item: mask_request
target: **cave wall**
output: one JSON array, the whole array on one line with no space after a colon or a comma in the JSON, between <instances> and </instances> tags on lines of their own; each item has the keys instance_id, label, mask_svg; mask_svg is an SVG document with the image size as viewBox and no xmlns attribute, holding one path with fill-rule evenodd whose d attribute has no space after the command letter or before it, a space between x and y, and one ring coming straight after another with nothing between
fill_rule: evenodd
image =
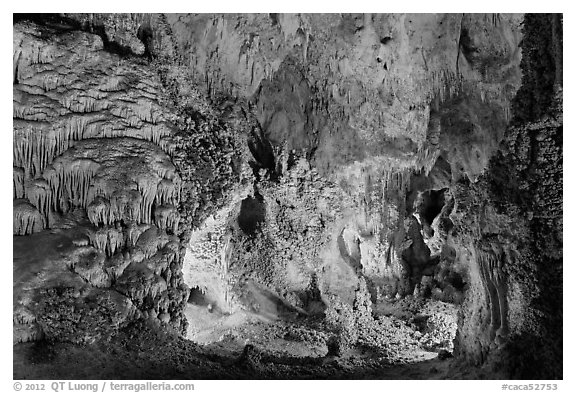
<instances>
[{"instance_id":1,"label":"cave wall","mask_svg":"<svg viewBox=\"0 0 576 393\"><path fill-rule=\"evenodd\" d=\"M145 54L138 56L111 41L101 30L84 27L74 20L54 15L41 18L24 16L15 19L13 41L13 116L14 278L14 308L15 342L43 339L84 343L106 338L136 319L144 319L185 334L187 323L183 313L189 293L182 274L183 258L193 224L203 221L212 209L233 190L225 185L236 182L249 167L243 168L242 151L234 146L245 135L236 127L233 133L207 109L210 105L197 93L187 94L187 100L196 102L194 109L173 103L178 96L170 93L166 86L174 77L149 66Z\"/></svg>"},{"instance_id":2,"label":"cave wall","mask_svg":"<svg viewBox=\"0 0 576 393\"><path fill-rule=\"evenodd\" d=\"M286 208L306 211L264 224L263 238L279 239L278 230L303 232L307 236L287 234L285 241L274 245L276 259L269 265L280 271L257 280L284 295L303 290L302 283L311 282L311 276L326 270L325 282L346 299L351 297L358 275L367 275L374 284L373 290L391 296L404 296L412 291L411 270L402 256L410 240L405 237L405 197L412 171L428 172L441 154L451 164L453 178L459 172L475 178L499 136L483 131L506 121L509 101L518 81L517 16L403 15L135 15L105 15L73 15L64 22L96 42L99 49L144 58L148 56L172 66L160 68L160 80L180 103L170 119L177 127L141 136L160 144L170 156L182 180L178 220L185 229L198 225L226 198L224 190L237 179L228 171L215 180L213 168L200 160L204 153L214 157L213 147L227 142L208 134L205 141L192 140L185 130L200 128L195 124L207 119L186 105L193 82L202 84L222 113L247 123L262 145L267 146L267 160L254 156L253 173L266 161L271 181L283 176L280 185L260 181L256 188L264 196L268 217L275 217ZM329 188L330 198L321 198L316 207L307 195L322 190L323 186L305 178L303 184L289 184L286 179L302 177L290 162L303 158L340 188ZM80 201L95 225L102 216L107 226L121 217L108 214L106 201L88 199ZM34 191L30 196L49 221L49 202L59 200L59 194L46 203L44 194ZM82 122L72 138L65 135L53 155L63 154L69 139L85 139ZM285 283L283 262L294 259L294 288ZM239 101L252 115L230 114L230 102ZM18 59L14 66L16 86L21 86L25 68ZM130 123L100 136L129 136ZM302 223L301 213L317 215L321 225ZM34 177L52 158L42 158L29 176ZM87 112L103 112L97 103L89 100ZM476 154L461 151L461 146L472 146ZM93 127L89 120L87 129L106 130L114 127ZM157 123L152 112L143 121ZM453 133L462 137L453 147ZM487 123L475 121L480 112ZM255 256L257 261L266 259L266 253ZM233 133L229 138L242 138L241 133ZM276 197L286 191L291 198ZM347 235L338 244L339 232ZM295 246L302 255L292 256ZM40 63L52 61L48 54ZM498 62L489 60L498 52ZM217 121L210 119L212 132ZM323 220L338 222L326 226ZM298 204L288 201L296 196ZM207 186L212 192L200 192ZM198 172L204 182L199 185ZM15 59L22 58L15 50Z\"/></svg>"},{"instance_id":3,"label":"cave wall","mask_svg":"<svg viewBox=\"0 0 576 393\"><path fill-rule=\"evenodd\" d=\"M562 101L562 16L555 14L526 14L523 26L522 85L513 102L513 117L498 152L490 161L488 169L477 183L457 185L462 196L456 200L465 201L457 210L459 218L454 222L461 232L460 239L466 239L468 252L476 253L476 257L471 257L472 266L477 266L475 292L484 291L486 307L478 314L462 312L463 324L459 331L464 337L458 339L465 353L477 362L490 360L516 378L562 378L562 269L563 257L562 180L563 172ZM486 336L482 337L473 325L484 321ZM475 234L467 233L474 225L478 225ZM474 303L473 297L469 296L467 301Z\"/></svg>"},{"instance_id":4,"label":"cave wall","mask_svg":"<svg viewBox=\"0 0 576 393\"><path fill-rule=\"evenodd\" d=\"M142 15L100 14L94 15L72 14L73 18L108 31L122 30L123 34L107 33L108 38L123 46L135 46L141 26L149 26L152 36L149 45L152 56L176 61L188 69L193 80L203 84L209 92L248 99L267 138L275 145L287 144L286 148L314 154L315 165L321 170L384 153L414 155L428 139L437 144L430 122L444 101L466 97L447 105L443 111L461 112L443 121L445 128L465 129L476 136L464 135L466 139L485 139L490 146L479 149L484 161L476 171L485 166L486 157L497 145L490 141L502 137L502 126L509 117L509 104L520 83L520 15L402 14L249 14L166 14ZM462 163L470 176L475 174L470 164Z\"/></svg>"},{"instance_id":5,"label":"cave wall","mask_svg":"<svg viewBox=\"0 0 576 393\"><path fill-rule=\"evenodd\" d=\"M239 258L246 262L230 263L262 275L256 280L302 306L295 296L313 276L325 277L318 282L347 299L351 299L359 276L368 276L374 296L405 296L412 293L424 270L433 277L434 266L424 266L429 260L423 238L418 245L409 244L421 233L422 223L413 222L406 199L407 190L425 192L430 186L422 183L417 191L410 184L413 174L422 173L426 178L439 159L449 165L450 183L465 178L476 181L497 148L510 117L510 103L520 84L520 16L516 15L227 15L171 15L149 16L153 36L150 52L159 59L176 59L211 96L223 95L244 104L255 116L261 137L272 147L274 165L267 165L272 183L257 181L255 188L264 198L269 219L262 224L261 239L255 240L238 230ZM314 170L338 187L331 189L337 198L322 198L315 208L311 191L321 195L324 187L308 180L290 163L304 158ZM305 212L307 218L318 214L322 227L305 224L299 216ZM277 229L303 233L280 236ZM431 242L442 243L446 236L437 235ZM244 280L245 270L240 270L234 280ZM285 277L288 271L295 272L294 282ZM288 177L302 180L287 184ZM104 15L98 23L110 23ZM279 198L287 191L290 199ZM420 252L409 254L420 245Z\"/></svg>"}]
</instances>

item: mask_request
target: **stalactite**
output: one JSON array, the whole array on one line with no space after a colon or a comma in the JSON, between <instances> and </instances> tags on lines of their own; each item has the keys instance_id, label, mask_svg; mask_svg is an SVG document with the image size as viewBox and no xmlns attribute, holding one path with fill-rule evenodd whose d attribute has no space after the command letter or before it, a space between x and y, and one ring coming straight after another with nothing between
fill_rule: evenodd
<instances>
[{"instance_id":1,"label":"stalactite","mask_svg":"<svg viewBox=\"0 0 576 393\"><path fill-rule=\"evenodd\" d=\"M144 254L146 258L148 258L155 254L158 250L162 249L170 240L169 236L162 230L155 227L151 227L140 235L136 243L136 245Z\"/></svg>"},{"instance_id":2,"label":"stalactite","mask_svg":"<svg viewBox=\"0 0 576 393\"><path fill-rule=\"evenodd\" d=\"M24 177L25 179L24 173L24 169L20 167L13 167L13 199L24 198L25 196Z\"/></svg>"},{"instance_id":3,"label":"stalactite","mask_svg":"<svg viewBox=\"0 0 576 393\"><path fill-rule=\"evenodd\" d=\"M142 219L140 206L142 202L142 197L138 191L134 190L113 193L108 199L105 195L109 193L105 189L97 187L92 187L90 191L90 195L96 195L87 208L88 217L91 223L96 226L101 225L111 225L120 221L131 222L142 222Z\"/></svg>"},{"instance_id":4,"label":"stalactite","mask_svg":"<svg viewBox=\"0 0 576 393\"><path fill-rule=\"evenodd\" d=\"M84 133L86 129L88 124L92 119L89 117L78 115L74 115L67 118L66 125L63 129L58 136L58 151L62 152L70 147L70 141L77 141L85 139Z\"/></svg>"},{"instance_id":5,"label":"stalactite","mask_svg":"<svg viewBox=\"0 0 576 393\"><path fill-rule=\"evenodd\" d=\"M155 199L155 204L160 205L166 204L170 204L177 205L180 200L180 189L179 178L175 176L174 181L165 178L161 180L157 187Z\"/></svg>"},{"instance_id":6,"label":"stalactite","mask_svg":"<svg viewBox=\"0 0 576 393\"><path fill-rule=\"evenodd\" d=\"M127 295L134 301L136 305L143 305L143 301L148 296L155 300L159 308L166 308L167 304L157 297L161 294L166 292L168 287L166 281L161 277L156 275L148 267L143 264L132 262L124 271L122 275L117 282L117 286L119 290Z\"/></svg>"},{"instance_id":7,"label":"stalactite","mask_svg":"<svg viewBox=\"0 0 576 393\"><path fill-rule=\"evenodd\" d=\"M30 65L39 64L46 64L50 63L53 59L53 48L50 46L46 46L38 44L32 46L32 50L29 58L31 62Z\"/></svg>"},{"instance_id":8,"label":"stalactite","mask_svg":"<svg viewBox=\"0 0 576 393\"><path fill-rule=\"evenodd\" d=\"M91 139L78 144L56 160L44 172L43 176L49 185L50 191L47 195L37 196L33 201L38 200L40 210L46 215L50 210L66 212L71 206L78 206L87 209L88 218L93 225L111 225L119 221L151 223L154 206L167 205L178 205L180 198L180 180L170 162L165 158L158 160L154 158L157 153L144 143L138 143L139 147L152 167L152 176L138 177L136 189L123 189L111 179L123 179L124 173L121 166L115 164L120 157L115 146L103 155L93 156L102 149L99 140ZM175 228L175 220L170 218L169 226ZM135 166L140 158L136 155L132 158ZM45 198L49 204L48 208L41 204ZM123 143L132 144L129 139L122 139ZM95 178L100 172L109 174L103 178L101 174ZM95 162L91 157L97 158L102 164Z\"/></svg>"},{"instance_id":9,"label":"stalactite","mask_svg":"<svg viewBox=\"0 0 576 393\"><path fill-rule=\"evenodd\" d=\"M174 156L177 146L173 141L165 138L160 140L159 145L166 154L172 157Z\"/></svg>"},{"instance_id":10,"label":"stalactite","mask_svg":"<svg viewBox=\"0 0 576 393\"><path fill-rule=\"evenodd\" d=\"M90 243L98 250L106 253L109 258L118 251L123 250L126 244L126 240L122 228L105 226L90 233Z\"/></svg>"},{"instance_id":11,"label":"stalactite","mask_svg":"<svg viewBox=\"0 0 576 393\"><path fill-rule=\"evenodd\" d=\"M117 253L109 258L107 260L104 269L106 273L112 281L116 281L122 274L127 267L131 262L131 257L130 253L125 250L123 253Z\"/></svg>"},{"instance_id":12,"label":"stalactite","mask_svg":"<svg viewBox=\"0 0 576 393\"><path fill-rule=\"evenodd\" d=\"M72 267L73 271L79 275L85 280L87 281L92 285L99 288L105 288L111 286L111 278L105 268L106 260L105 252L100 252L98 253L93 253L90 258L84 258L77 261Z\"/></svg>"},{"instance_id":13,"label":"stalactite","mask_svg":"<svg viewBox=\"0 0 576 393\"><path fill-rule=\"evenodd\" d=\"M391 192L398 191L402 191L406 190L409 185L409 182L411 174L412 173L410 168L404 168L402 169L394 169L396 170L388 169L384 170L381 177L382 181L382 192L383 200L387 200Z\"/></svg>"},{"instance_id":14,"label":"stalactite","mask_svg":"<svg viewBox=\"0 0 576 393\"><path fill-rule=\"evenodd\" d=\"M34 321L27 323L18 322L14 319L13 332L14 336L13 341L15 343L23 343L37 341L43 338L44 334L41 328L38 324L34 318Z\"/></svg>"},{"instance_id":15,"label":"stalactite","mask_svg":"<svg viewBox=\"0 0 576 393\"><path fill-rule=\"evenodd\" d=\"M504 116L504 118L507 124L511 121L511 106L509 103L505 103L503 108Z\"/></svg>"},{"instance_id":16,"label":"stalactite","mask_svg":"<svg viewBox=\"0 0 576 393\"><path fill-rule=\"evenodd\" d=\"M169 264L168 260L166 258L166 254L163 252L157 252L157 253L148 258L140 263L145 266L156 275L159 276L168 268Z\"/></svg>"},{"instance_id":17,"label":"stalactite","mask_svg":"<svg viewBox=\"0 0 576 393\"><path fill-rule=\"evenodd\" d=\"M24 168L24 172L34 177L41 173L44 169L52 160L56 153L56 141L53 134L38 133L35 129L26 129L24 133L19 135L15 136L13 144L13 162L15 166Z\"/></svg>"},{"instance_id":18,"label":"stalactite","mask_svg":"<svg viewBox=\"0 0 576 393\"><path fill-rule=\"evenodd\" d=\"M162 250L169 265L173 262L174 262L178 261L180 254L180 244L178 241L170 240L163 248Z\"/></svg>"},{"instance_id":19,"label":"stalactite","mask_svg":"<svg viewBox=\"0 0 576 393\"><path fill-rule=\"evenodd\" d=\"M177 233L179 220L179 214L175 205L161 205L155 207L155 223L160 229L167 230L169 229L172 233Z\"/></svg>"},{"instance_id":20,"label":"stalactite","mask_svg":"<svg viewBox=\"0 0 576 393\"><path fill-rule=\"evenodd\" d=\"M27 309L25 308L19 308L18 310L14 310L13 315L13 322L16 324L31 324L37 321L36 316Z\"/></svg>"},{"instance_id":21,"label":"stalactite","mask_svg":"<svg viewBox=\"0 0 576 393\"><path fill-rule=\"evenodd\" d=\"M432 98L438 98L441 104L454 97L459 93L462 87L462 78L451 71L446 70L442 70L431 73L431 79L429 83L427 78L422 83L429 84Z\"/></svg>"},{"instance_id":22,"label":"stalactite","mask_svg":"<svg viewBox=\"0 0 576 393\"><path fill-rule=\"evenodd\" d=\"M33 181L27 191L28 198L32 204L36 207L43 217L47 218L49 214L52 203L52 194L50 186L46 180L42 178Z\"/></svg>"},{"instance_id":23,"label":"stalactite","mask_svg":"<svg viewBox=\"0 0 576 393\"><path fill-rule=\"evenodd\" d=\"M27 201L22 199L14 199L13 204L13 235L28 235L42 231L45 227L45 220L41 213L31 204Z\"/></svg>"},{"instance_id":24,"label":"stalactite","mask_svg":"<svg viewBox=\"0 0 576 393\"><path fill-rule=\"evenodd\" d=\"M424 172L425 176L428 176L430 172L433 168L437 160L441 153L439 149L429 146L424 146L419 149L417 154L415 167L417 171Z\"/></svg>"},{"instance_id":25,"label":"stalactite","mask_svg":"<svg viewBox=\"0 0 576 393\"><path fill-rule=\"evenodd\" d=\"M35 75L37 78L38 76L41 78L41 82L37 84L41 86L46 93L47 92L57 89L60 86L63 79L58 72L48 71L49 70L42 72Z\"/></svg>"},{"instance_id":26,"label":"stalactite","mask_svg":"<svg viewBox=\"0 0 576 393\"><path fill-rule=\"evenodd\" d=\"M90 194L89 190L93 178L100 166L95 162L88 159L76 160L72 163L62 160L55 161L42 175L47 181L50 186L51 192L50 198L51 202L50 208L55 211L66 211L67 205L79 206L86 208L91 201L89 198Z\"/></svg>"},{"instance_id":27,"label":"stalactite","mask_svg":"<svg viewBox=\"0 0 576 393\"><path fill-rule=\"evenodd\" d=\"M128 222L144 222L140 214L139 206L142 204L142 196L138 191L135 190L114 192L110 198L110 206L109 221L114 222L122 220Z\"/></svg>"},{"instance_id":28,"label":"stalactite","mask_svg":"<svg viewBox=\"0 0 576 393\"><path fill-rule=\"evenodd\" d=\"M127 243L128 246L133 247L135 246L141 234L145 232L149 229L150 229L150 225L148 224L139 224L131 223L128 227L126 231Z\"/></svg>"},{"instance_id":29,"label":"stalactite","mask_svg":"<svg viewBox=\"0 0 576 393\"><path fill-rule=\"evenodd\" d=\"M75 142L89 138L131 137L150 141L158 145L169 155L174 153L175 146L173 142L164 138L172 134L172 130L169 125L162 123L158 125L149 125L139 128L128 128L124 127L118 128L111 123L105 123L98 119L102 116L68 116L64 127L44 132L40 132L32 125L18 131L18 135L14 137L13 154L14 166L22 167L31 177L36 177L52 162L54 158L69 149Z\"/></svg>"},{"instance_id":30,"label":"stalactite","mask_svg":"<svg viewBox=\"0 0 576 393\"><path fill-rule=\"evenodd\" d=\"M87 215L90 221L93 225L97 226L101 224L108 225L112 224L113 222L110 218L110 203L108 199L101 196L96 196L93 200L87 207Z\"/></svg>"},{"instance_id":31,"label":"stalactite","mask_svg":"<svg viewBox=\"0 0 576 393\"><path fill-rule=\"evenodd\" d=\"M152 185L145 183L140 182L137 187L142 197L142 200L139 206L139 212L138 210L139 217L138 221L146 223L151 223L152 219L151 217L153 204L156 197L157 189L157 185Z\"/></svg>"},{"instance_id":32,"label":"stalactite","mask_svg":"<svg viewBox=\"0 0 576 393\"><path fill-rule=\"evenodd\" d=\"M168 202L178 203L179 199L179 193L173 182L164 180L164 188L152 184L142 183L138 190L122 191L116 191L108 199L106 196L110 191L94 185L90 190L88 201L93 197L93 199L87 208L87 212L89 219L93 225L110 225L121 220L128 222L144 223L148 224L152 222L151 214L154 209L157 210L155 221L165 226L162 228L177 228L177 220L176 215L169 213L166 207L162 207L162 205L168 205L175 206Z\"/></svg>"},{"instance_id":33,"label":"stalactite","mask_svg":"<svg viewBox=\"0 0 576 393\"><path fill-rule=\"evenodd\" d=\"M73 112L78 113L85 113L98 112L108 108L108 101L103 100L101 101L95 97L91 97L86 95L79 95L75 92L71 92L63 97L60 102L64 107Z\"/></svg>"}]
</instances>

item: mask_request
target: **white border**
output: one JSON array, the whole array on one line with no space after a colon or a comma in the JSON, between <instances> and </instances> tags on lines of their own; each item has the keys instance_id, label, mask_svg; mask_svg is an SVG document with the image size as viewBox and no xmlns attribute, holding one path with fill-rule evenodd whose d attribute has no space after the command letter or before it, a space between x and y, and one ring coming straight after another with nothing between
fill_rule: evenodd
<instances>
[{"instance_id":1,"label":"white border","mask_svg":"<svg viewBox=\"0 0 576 393\"><path fill-rule=\"evenodd\" d=\"M12 173L9 169L12 158L11 87L9 58L12 33L11 25L12 12L134 12L180 12L185 11L206 12L409 12L564 12L564 41L568 43L564 52L564 107L569 109L564 114L564 146L568 147L564 162L565 181L564 186L564 215L565 259L564 270L564 336L565 340L564 381L557 381L560 391L576 391L574 364L571 355L575 349L571 332L575 322L572 310L574 303L574 285L570 281L574 276L574 250L570 246L574 233L575 205L571 202L575 200L573 172L576 168L576 155L570 150L575 146L576 130L574 122L574 77L572 72L574 64L573 43L574 31L573 5L557 0L541 1L504 2L495 0L469 1L425 1L421 0L397 1L343 1L315 2L308 0L292 0L283 2L222 0L213 2L177 1L163 0L158 2L99 0L95 2L65 1L23 1L17 2L5 0L2 8L7 11L0 14L2 18L1 52L3 56L2 68L2 107L1 159L0 172L3 186L1 196L5 215L11 215ZM229 391L291 391L295 390L310 391L328 389L332 391L357 391L364 388L371 391L424 389L431 392L461 391L472 392L500 392L502 381L426 381L425 386L419 381L210 381L196 381L196 391L224 390ZM2 360L0 390L8 392L13 391L12 370L12 268L12 231L5 217L1 227L1 245L5 253L3 283L1 292L2 338L1 342ZM525 384L530 381L517 381Z\"/></svg>"}]
</instances>

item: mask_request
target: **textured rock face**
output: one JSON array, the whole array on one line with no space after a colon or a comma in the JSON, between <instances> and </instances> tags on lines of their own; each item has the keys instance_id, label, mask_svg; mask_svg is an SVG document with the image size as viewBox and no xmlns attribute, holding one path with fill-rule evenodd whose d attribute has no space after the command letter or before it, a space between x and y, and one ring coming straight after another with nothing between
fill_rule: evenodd
<instances>
[{"instance_id":1,"label":"textured rock face","mask_svg":"<svg viewBox=\"0 0 576 393\"><path fill-rule=\"evenodd\" d=\"M180 315L187 297L179 268L178 207L180 200L181 180L168 154L176 149L172 141L173 127L168 119L173 115L159 103L161 92L157 75L148 67L104 51L100 36L76 31L64 31L28 23L14 25L14 198L14 235L32 235L14 239L15 265L14 319L18 333L14 341L25 341L43 336L57 340L84 342L108 336L118 327L143 313L152 316L165 315L178 330L186 327Z\"/></svg>"},{"instance_id":2,"label":"textured rock face","mask_svg":"<svg viewBox=\"0 0 576 393\"><path fill-rule=\"evenodd\" d=\"M23 21L14 25L14 211L15 271L22 272L15 290L15 322L21 341L41 337L80 342L106 336L138 317L167 322L183 334L187 325L182 313L190 292L213 310L228 314L253 313L271 319L325 316L329 332L328 353L341 356L355 346L430 348L452 350L473 363L494 365L513 375L525 375L527 368L517 351L523 345L558 347L558 298L535 282L536 271L544 271L551 288L561 287L562 175L561 18L554 16L491 15L209 14L68 14L41 25ZM414 303L417 310L401 323L385 318ZM34 238L51 257L29 256L23 251ZM68 323L56 321L74 301L78 304ZM86 324L102 327L96 335L87 332ZM35 268L48 279L30 279ZM541 376L557 375L552 365ZM460 309L457 335L455 312Z\"/></svg>"},{"instance_id":3,"label":"textured rock face","mask_svg":"<svg viewBox=\"0 0 576 393\"><path fill-rule=\"evenodd\" d=\"M474 99L460 100L465 113L460 121L470 121L469 116L485 108L500 113L472 123L477 127L493 128L489 122L502 122L509 112L509 103L520 83L520 15L333 15L287 14L167 15L124 15L125 23L118 23L119 17L74 15L85 22L103 26L105 31L132 24L125 31L132 34L132 40L109 35L121 45L134 41L145 25L153 32L148 46L154 56L175 59L188 68L194 80L205 83L211 92L225 92L234 97L248 98L256 105L255 114L272 144L288 143L288 149L317 150L314 159L331 161L322 165L331 166L368 156L381 155L387 145L397 146L414 155L426 140L430 123L431 114L440 110L439 104L464 93ZM340 135L339 143L329 136ZM140 19L140 28L133 20Z\"/></svg>"},{"instance_id":4,"label":"textured rock face","mask_svg":"<svg viewBox=\"0 0 576 393\"><path fill-rule=\"evenodd\" d=\"M186 99L194 101L195 108L175 105L164 85L173 77L165 72L159 73L144 60L133 56L121 45L113 45L104 31L85 32L72 20L49 16L41 24L24 21L14 24L14 235L33 235L14 238L15 270L14 304L15 342L46 339L82 343L106 338L135 319L144 318L156 323L167 323L180 333L186 331L187 323L182 313L190 292L183 280L181 268L192 225L197 225L234 190L226 184L240 183L242 171L251 175L249 165L239 158L248 147L235 148L237 141L246 140L243 131L232 133L215 116L206 100L193 89Z\"/></svg>"},{"instance_id":5,"label":"textured rock face","mask_svg":"<svg viewBox=\"0 0 576 393\"><path fill-rule=\"evenodd\" d=\"M520 83L520 16L492 15L457 16L419 15L224 15L220 16L168 15L150 21L154 35L151 52L159 58L176 58L188 67L194 80L205 84L210 93L221 93L247 100L273 152L260 147L257 163L268 170L272 182L260 181L255 186L267 213L256 236L236 227L228 272L233 276L228 286L239 285L257 275L256 281L291 299L291 303L305 309L306 303L306 287L316 274L324 294L335 293L351 301L359 277L368 277L373 295L404 296L413 293L416 283L429 293L434 287L436 264L447 236L441 220L425 222L410 217L418 194L446 188L463 177L475 180L484 169L502 137L510 114L510 102ZM440 298L462 297L442 287ZM458 275L463 268L446 266L440 270ZM435 235L420 232L435 225ZM435 247L432 256L426 250Z\"/></svg>"},{"instance_id":6,"label":"textured rock face","mask_svg":"<svg viewBox=\"0 0 576 393\"><path fill-rule=\"evenodd\" d=\"M461 232L460 238L469 243L467 250L477 254L475 261L479 275L471 281L483 284L471 285L484 292L489 319L482 313L468 314L460 331L464 337L459 340L465 351L477 360L504 353L504 360L500 359L501 366L508 368L512 375L523 378L553 376L560 378L562 374L562 300L560 295L562 284L562 186L562 90L561 15L527 15L525 19L522 67L523 71L522 86L513 102L514 114L512 126L507 129L500 151L492 160L484 176L475 184L463 187L461 197L455 199L463 201L456 222ZM478 336L474 321L486 322L489 338ZM465 233L475 226L474 234ZM475 301L468 296L469 305Z\"/></svg>"}]
</instances>

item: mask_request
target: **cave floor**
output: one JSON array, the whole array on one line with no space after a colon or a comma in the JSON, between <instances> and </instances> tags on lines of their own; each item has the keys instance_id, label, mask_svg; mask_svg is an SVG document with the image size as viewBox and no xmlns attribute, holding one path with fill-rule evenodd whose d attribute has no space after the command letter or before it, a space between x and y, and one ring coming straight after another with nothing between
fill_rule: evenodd
<instances>
[{"instance_id":1,"label":"cave floor","mask_svg":"<svg viewBox=\"0 0 576 393\"><path fill-rule=\"evenodd\" d=\"M286 326L275 324L249 324L237 332L238 336L245 337L250 329L252 334L251 345L244 345L237 339L227 336L215 343L201 345L160 329L145 322L138 322L123 329L108 341L103 341L83 346L66 343L50 343L43 341L15 344L13 348L13 379L179 379L364 379L464 379L495 378L494 374L484 370L471 368L453 358L441 359L435 354L423 352L393 362L372 352L357 347L340 357L326 356L320 348L306 348L307 343L298 343ZM285 337L278 337L277 331L285 331Z\"/></svg>"},{"instance_id":2,"label":"cave floor","mask_svg":"<svg viewBox=\"0 0 576 393\"><path fill-rule=\"evenodd\" d=\"M257 348L264 348L267 355L274 357L304 358L315 359L323 358L328 356L327 342L331 334L323 323L322 318L314 317L272 317L268 314L240 311L231 314L209 311L206 307L188 304L185 313L189 322L187 338L203 347L225 355L240 356L246 345L250 344ZM349 359L366 359L375 358L382 362L393 364L415 363L433 359L438 355L437 351L423 349L406 342L401 330L390 329L385 346L380 343L364 343L348 349L345 357Z\"/></svg>"},{"instance_id":3,"label":"cave floor","mask_svg":"<svg viewBox=\"0 0 576 393\"><path fill-rule=\"evenodd\" d=\"M235 356L231 353L225 355L216 350L187 351L185 345L149 348L150 353L144 348L112 348L108 345L97 345L79 346L68 344L27 343L14 345L14 379L442 379L449 378L452 361L435 359L417 363L398 365L383 364L376 361L367 361L353 356L349 358L304 358L285 356L274 356L257 363L243 361L241 355Z\"/></svg>"},{"instance_id":4,"label":"cave floor","mask_svg":"<svg viewBox=\"0 0 576 393\"><path fill-rule=\"evenodd\" d=\"M437 358L415 363L395 365L385 364L353 357L345 359L341 358L301 358L279 357L255 367L250 364L243 364L238 357L224 356L209 352L195 353L185 353L182 349L176 352L174 359L166 362L163 355L125 350L88 346L82 347L69 344L16 344L14 348L14 379L180 379L184 380L193 379L209 380L232 379L387 379L391 380L428 379L463 379L492 378L490 375L464 368L452 359L441 360ZM154 349L158 351L163 351L162 347Z\"/></svg>"}]
</instances>

